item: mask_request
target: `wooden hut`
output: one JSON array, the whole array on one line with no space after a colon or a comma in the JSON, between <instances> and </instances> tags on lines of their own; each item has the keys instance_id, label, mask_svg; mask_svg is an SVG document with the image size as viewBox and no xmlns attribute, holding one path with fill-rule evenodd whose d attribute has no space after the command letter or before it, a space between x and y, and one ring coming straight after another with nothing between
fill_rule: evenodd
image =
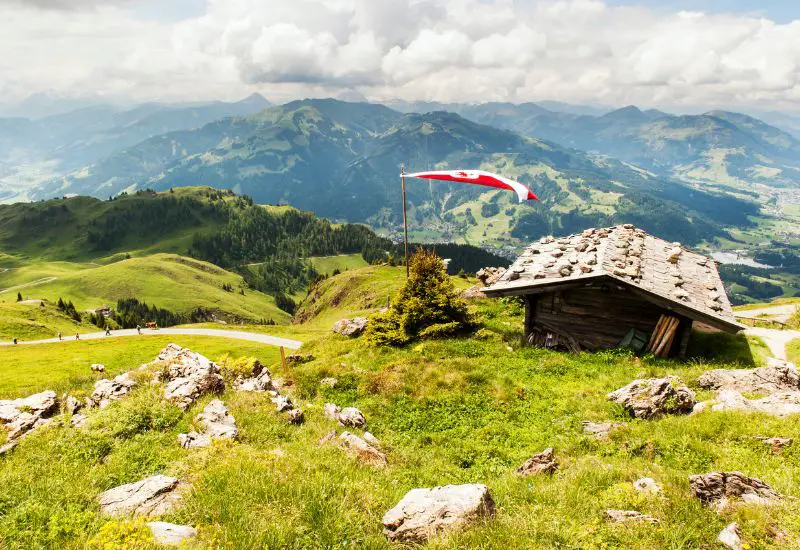
<instances>
[{"instance_id":1,"label":"wooden hut","mask_svg":"<svg viewBox=\"0 0 800 550\"><path fill-rule=\"evenodd\" d=\"M631 341L641 343L638 347L662 356L684 356L695 321L722 331L734 333L744 328L736 322L715 263L712 259L685 249L678 243L669 243L629 224L606 228L594 228L562 238L545 237L528 247L502 276L482 291L489 297L522 296L525 302L525 341L532 345L576 351L609 348Z\"/></svg>"}]
</instances>

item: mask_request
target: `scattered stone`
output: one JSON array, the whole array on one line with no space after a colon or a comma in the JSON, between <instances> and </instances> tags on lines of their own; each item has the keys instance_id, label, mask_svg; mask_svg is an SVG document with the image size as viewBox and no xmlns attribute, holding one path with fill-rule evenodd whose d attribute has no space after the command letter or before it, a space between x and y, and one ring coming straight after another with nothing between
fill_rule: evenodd
<instances>
[{"instance_id":1,"label":"scattered stone","mask_svg":"<svg viewBox=\"0 0 800 550\"><path fill-rule=\"evenodd\" d=\"M717 369L702 374L698 379L700 386L706 389L719 390L735 390L741 392L765 392L800 391L800 376L794 364L780 361L769 366L753 369L739 369L735 370Z\"/></svg>"},{"instance_id":2,"label":"scattered stone","mask_svg":"<svg viewBox=\"0 0 800 550\"><path fill-rule=\"evenodd\" d=\"M288 418L290 423L295 424L303 424L305 419L304 418L304 413L302 409L293 409L288 412Z\"/></svg>"},{"instance_id":3,"label":"scattered stone","mask_svg":"<svg viewBox=\"0 0 800 550\"><path fill-rule=\"evenodd\" d=\"M361 438L349 432L345 431L339 437L340 442L343 447L348 453L369 464L378 467L382 467L386 466L388 462L385 454L365 441Z\"/></svg>"},{"instance_id":4,"label":"scattered stone","mask_svg":"<svg viewBox=\"0 0 800 550\"><path fill-rule=\"evenodd\" d=\"M13 400L0 400L0 425L4 425L8 432L8 440L12 441L34 429L50 422L49 417L57 411L58 405L56 394L52 391L45 391L25 397Z\"/></svg>"},{"instance_id":5,"label":"scattered stone","mask_svg":"<svg viewBox=\"0 0 800 550\"><path fill-rule=\"evenodd\" d=\"M761 441L765 444L770 446L775 454L780 454L783 448L793 444L793 438L775 437L764 437L758 436L754 438Z\"/></svg>"},{"instance_id":6,"label":"scattered stone","mask_svg":"<svg viewBox=\"0 0 800 550\"><path fill-rule=\"evenodd\" d=\"M732 550L743 550L743 545L739 533L738 523L734 522L726 526L719 534L717 540L726 547Z\"/></svg>"},{"instance_id":7,"label":"scattered stone","mask_svg":"<svg viewBox=\"0 0 800 550\"><path fill-rule=\"evenodd\" d=\"M291 411L294 407L292 401L288 396L278 395L270 400L276 405L276 410L279 412Z\"/></svg>"},{"instance_id":8,"label":"scattered stone","mask_svg":"<svg viewBox=\"0 0 800 550\"><path fill-rule=\"evenodd\" d=\"M257 375L247 379L239 380L234 384L235 391L256 392L274 391L274 386L270 371L264 367Z\"/></svg>"},{"instance_id":9,"label":"scattered stone","mask_svg":"<svg viewBox=\"0 0 800 550\"><path fill-rule=\"evenodd\" d=\"M395 507L386 512L382 520L385 535L392 541L405 542L423 542L439 533L460 528L472 522L485 518L493 517L495 513L495 506L487 486L480 484L467 484L465 485L448 485L429 489L417 488L408 492Z\"/></svg>"},{"instance_id":10,"label":"scattered stone","mask_svg":"<svg viewBox=\"0 0 800 550\"><path fill-rule=\"evenodd\" d=\"M99 494L99 500L101 512L107 515L132 515L155 516L163 515L173 509L180 498L179 479L162 475L156 475L137 482L116 487Z\"/></svg>"},{"instance_id":11,"label":"scattered stone","mask_svg":"<svg viewBox=\"0 0 800 550\"><path fill-rule=\"evenodd\" d=\"M362 429L366 427L366 420L361 411L354 407L347 407L343 409L334 404L326 403L324 406L324 414L326 417L336 421L343 426Z\"/></svg>"},{"instance_id":12,"label":"scattered stone","mask_svg":"<svg viewBox=\"0 0 800 550\"><path fill-rule=\"evenodd\" d=\"M721 508L726 506L730 498L739 498L746 503L759 504L768 504L780 499L780 495L764 482L758 479L748 477L739 472L712 472L710 473L689 476L690 485L696 497L705 503L714 505Z\"/></svg>"},{"instance_id":13,"label":"scattered stone","mask_svg":"<svg viewBox=\"0 0 800 550\"><path fill-rule=\"evenodd\" d=\"M476 278L481 282L484 287L490 286L499 280L506 272L506 268L500 267L484 267L476 272Z\"/></svg>"},{"instance_id":14,"label":"scattered stone","mask_svg":"<svg viewBox=\"0 0 800 550\"><path fill-rule=\"evenodd\" d=\"M357 317L352 319L342 319L336 322L333 327L333 332L350 337L356 337L362 334L368 322L368 319L364 317Z\"/></svg>"},{"instance_id":15,"label":"scattered stone","mask_svg":"<svg viewBox=\"0 0 800 550\"><path fill-rule=\"evenodd\" d=\"M229 412L227 408L221 400L212 400L194 420L200 425L200 432L194 431L187 434L179 434L178 439L182 447L186 448L209 447L213 439L227 439L234 440L238 435L238 431L234 417Z\"/></svg>"},{"instance_id":16,"label":"scattered stone","mask_svg":"<svg viewBox=\"0 0 800 550\"><path fill-rule=\"evenodd\" d=\"M91 371L99 373L103 373L106 371L106 367L102 364L92 364L90 367Z\"/></svg>"},{"instance_id":17,"label":"scattered stone","mask_svg":"<svg viewBox=\"0 0 800 550\"><path fill-rule=\"evenodd\" d=\"M18 444L18 440L12 440L1 446L0 447L0 456L2 456L8 453L14 449Z\"/></svg>"},{"instance_id":18,"label":"scattered stone","mask_svg":"<svg viewBox=\"0 0 800 550\"><path fill-rule=\"evenodd\" d=\"M324 386L331 388L335 388L338 383L338 379L331 377L321 379L319 385Z\"/></svg>"},{"instance_id":19,"label":"scattered stone","mask_svg":"<svg viewBox=\"0 0 800 550\"><path fill-rule=\"evenodd\" d=\"M70 422L72 426L76 428L80 428L85 425L87 420L87 416L83 414L78 413L72 415Z\"/></svg>"},{"instance_id":20,"label":"scattered stone","mask_svg":"<svg viewBox=\"0 0 800 550\"><path fill-rule=\"evenodd\" d=\"M173 402L183 410L187 409L203 394L224 389L224 381L221 375L219 366L204 356L175 344L169 344L160 353L154 363L165 364L161 377L166 383L164 394L165 398Z\"/></svg>"},{"instance_id":21,"label":"scattered stone","mask_svg":"<svg viewBox=\"0 0 800 550\"><path fill-rule=\"evenodd\" d=\"M177 546L188 540L194 539L198 533L194 527L163 522L148 522L147 526L152 532L155 542L161 545Z\"/></svg>"},{"instance_id":22,"label":"scattered stone","mask_svg":"<svg viewBox=\"0 0 800 550\"><path fill-rule=\"evenodd\" d=\"M365 432L363 438L366 442L375 447L380 447L381 445L380 441L372 434L369 431Z\"/></svg>"},{"instance_id":23,"label":"scattered stone","mask_svg":"<svg viewBox=\"0 0 800 550\"><path fill-rule=\"evenodd\" d=\"M286 357L286 363L290 365L296 365L305 363L313 361L316 358L310 354L292 354Z\"/></svg>"},{"instance_id":24,"label":"scattered stone","mask_svg":"<svg viewBox=\"0 0 800 550\"><path fill-rule=\"evenodd\" d=\"M65 412L71 415L77 414L79 410L83 407L83 403L80 400L73 396L67 396L64 400Z\"/></svg>"},{"instance_id":25,"label":"scattered stone","mask_svg":"<svg viewBox=\"0 0 800 550\"><path fill-rule=\"evenodd\" d=\"M682 383L677 377L668 376L664 378L643 379L635 380L628 385L609 394L608 399L623 406L634 418L649 419L657 418L663 414L687 414L691 412L695 404L695 393Z\"/></svg>"},{"instance_id":26,"label":"scattered stone","mask_svg":"<svg viewBox=\"0 0 800 550\"><path fill-rule=\"evenodd\" d=\"M523 463L521 467L517 469L517 474L522 475L532 475L545 473L550 474L554 473L558 468L558 463L554 458L554 452L552 448L547 448L546 450L533 456Z\"/></svg>"},{"instance_id":27,"label":"scattered stone","mask_svg":"<svg viewBox=\"0 0 800 550\"><path fill-rule=\"evenodd\" d=\"M662 493L662 486L653 479L648 477L646 478L641 478L633 482L633 486L636 491L642 493L648 493L657 495Z\"/></svg>"},{"instance_id":28,"label":"scattered stone","mask_svg":"<svg viewBox=\"0 0 800 550\"><path fill-rule=\"evenodd\" d=\"M693 413L701 412L710 406L714 412L735 410L766 413L774 416L783 417L794 414L800 414L800 392L785 392L775 393L760 399L748 399L736 390L722 390L717 395L715 399L711 401L700 403L694 408Z\"/></svg>"},{"instance_id":29,"label":"scattered stone","mask_svg":"<svg viewBox=\"0 0 800 550\"><path fill-rule=\"evenodd\" d=\"M135 380L130 377L129 373L124 373L112 379L103 379L96 382L94 386L94 391L88 399L87 404L91 407L98 407L102 409L107 407L114 401L118 400L127 395L136 384Z\"/></svg>"},{"instance_id":30,"label":"scattered stone","mask_svg":"<svg viewBox=\"0 0 800 550\"><path fill-rule=\"evenodd\" d=\"M584 432L595 437L597 439L602 440L606 439L610 436L610 432L617 428L625 426L623 423L609 422L596 423L594 422L585 421L582 423Z\"/></svg>"},{"instance_id":31,"label":"scattered stone","mask_svg":"<svg viewBox=\"0 0 800 550\"><path fill-rule=\"evenodd\" d=\"M615 523L638 523L640 522L658 524L659 520L651 516L636 511L628 510L624 510L606 509L606 515L607 519Z\"/></svg>"},{"instance_id":32,"label":"scattered stone","mask_svg":"<svg viewBox=\"0 0 800 550\"><path fill-rule=\"evenodd\" d=\"M318 445L323 445L329 442L335 438L336 438L336 433L335 429L330 431L318 441Z\"/></svg>"},{"instance_id":33,"label":"scattered stone","mask_svg":"<svg viewBox=\"0 0 800 550\"><path fill-rule=\"evenodd\" d=\"M484 286L480 284L476 284L462 291L460 295L462 299L475 299L486 298L486 294L480 290Z\"/></svg>"}]
</instances>

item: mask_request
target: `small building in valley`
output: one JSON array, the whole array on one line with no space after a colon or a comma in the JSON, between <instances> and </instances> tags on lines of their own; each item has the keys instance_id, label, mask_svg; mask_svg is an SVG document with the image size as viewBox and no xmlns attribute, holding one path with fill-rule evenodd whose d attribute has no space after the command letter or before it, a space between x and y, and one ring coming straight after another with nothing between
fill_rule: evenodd
<instances>
[{"instance_id":1,"label":"small building in valley","mask_svg":"<svg viewBox=\"0 0 800 550\"><path fill-rule=\"evenodd\" d=\"M723 331L734 333L744 328L736 322L715 263L712 259L685 249L678 243L667 242L629 224L606 228L590 228L581 233L559 238L545 237L528 247L504 274L482 291L489 297L520 296L525 300L525 341L531 345L576 351L609 348L630 343L635 347L663 356L684 356L694 323L699 323Z\"/></svg>"}]
</instances>

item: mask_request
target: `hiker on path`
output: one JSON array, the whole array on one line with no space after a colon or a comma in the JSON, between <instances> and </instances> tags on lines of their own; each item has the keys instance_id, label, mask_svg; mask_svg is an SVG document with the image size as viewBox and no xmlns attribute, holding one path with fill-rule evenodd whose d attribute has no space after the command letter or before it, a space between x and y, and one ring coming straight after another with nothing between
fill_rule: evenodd
<instances>
[{"instance_id":1,"label":"hiker on path","mask_svg":"<svg viewBox=\"0 0 800 550\"><path fill-rule=\"evenodd\" d=\"M15 346L18 342L16 337L14 338L13 339L13 343Z\"/></svg>"},{"instance_id":2,"label":"hiker on path","mask_svg":"<svg viewBox=\"0 0 800 550\"><path fill-rule=\"evenodd\" d=\"M61 341L62 341L62 333L60 332L58 332L58 340Z\"/></svg>"},{"instance_id":3,"label":"hiker on path","mask_svg":"<svg viewBox=\"0 0 800 550\"><path fill-rule=\"evenodd\" d=\"M79 340L79 333L76 333L75 339L78 340Z\"/></svg>"},{"instance_id":4,"label":"hiker on path","mask_svg":"<svg viewBox=\"0 0 800 550\"><path fill-rule=\"evenodd\" d=\"M140 325L137 324L136 329L138 334L141 334L141 329Z\"/></svg>"},{"instance_id":5,"label":"hiker on path","mask_svg":"<svg viewBox=\"0 0 800 550\"><path fill-rule=\"evenodd\" d=\"M111 335L111 331L109 326L106 326L105 329L105 336L109 336Z\"/></svg>"}]
</instances>

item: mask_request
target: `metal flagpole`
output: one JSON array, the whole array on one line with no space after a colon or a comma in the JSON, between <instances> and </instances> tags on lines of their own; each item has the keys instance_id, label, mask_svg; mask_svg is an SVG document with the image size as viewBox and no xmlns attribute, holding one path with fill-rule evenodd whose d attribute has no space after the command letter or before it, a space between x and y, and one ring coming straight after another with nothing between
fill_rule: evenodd
<instances>
[{"instance_id":1,"label":"metal flagpole","mask_svg":"<svg viewBox=\"0 0 800 550\"><path fill-rule=\"evenodd\" d=\"M405 255L405 262L407 277L409 276L409 263L408 240L407 215L406 210L406 199L405 178L404 165L401 165L401 186L402 190L403 212L404 233Z\"/></svg>"}]
</instances>

